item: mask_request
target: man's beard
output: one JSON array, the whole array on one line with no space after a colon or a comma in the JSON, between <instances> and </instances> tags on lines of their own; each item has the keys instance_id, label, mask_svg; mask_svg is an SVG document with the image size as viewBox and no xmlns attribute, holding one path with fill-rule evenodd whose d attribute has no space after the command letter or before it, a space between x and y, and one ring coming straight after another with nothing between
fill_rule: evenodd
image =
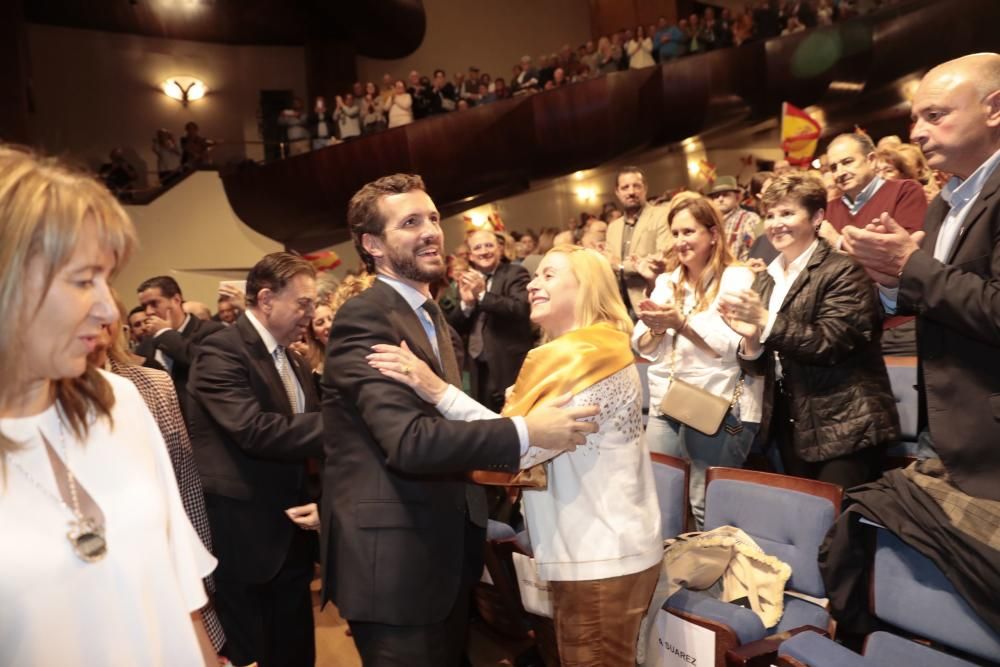
<instances>
[{"instance_id":1,"label":"man's beard","mask_svg":"<svg viewBox=\"0 0 1000 667\"><path fill-rule=\"evenodd\" d=\"M387 258L394 272L400 277L416 282L429 284L442 278L446 272L446 266L441 254L438 255L441 259L439 268L422 269L417 263L416 253L434 244L426 244L415 249L410 253L400 252L391 247L387 249Z\"/></svg>"}]
</instances>

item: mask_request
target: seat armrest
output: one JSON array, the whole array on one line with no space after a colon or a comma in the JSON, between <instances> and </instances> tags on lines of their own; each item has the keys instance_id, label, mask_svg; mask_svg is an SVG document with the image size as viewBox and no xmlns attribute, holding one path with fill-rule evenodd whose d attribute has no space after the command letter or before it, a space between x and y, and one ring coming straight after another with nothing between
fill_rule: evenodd
<instances>
[{"instance_id":1,"label":"seat armrest","mask_svg":"<svg viewBox=\"0 0 1000 667\"><path fill-rule=\"evenodd\" d=\"M751 642L727 651L726 656L726 667L767 667L774 664L780 645L787 640L803 632L813 632L825 637L828 636L825 630L809 625L796 628L772 635L756 641Z\"/></svg>"},{"instance_id":2,"label":"seat armrest","mask_svg":"<svg viewBox=\"0 0 1000 667\"><path fill-rule=\"evenodd\" d=\"M815 632L802 632L782 643L778 651L779 658L790 658L810 667L871 667L873 663L834 641Z\"/></svg>"}]
</instances>

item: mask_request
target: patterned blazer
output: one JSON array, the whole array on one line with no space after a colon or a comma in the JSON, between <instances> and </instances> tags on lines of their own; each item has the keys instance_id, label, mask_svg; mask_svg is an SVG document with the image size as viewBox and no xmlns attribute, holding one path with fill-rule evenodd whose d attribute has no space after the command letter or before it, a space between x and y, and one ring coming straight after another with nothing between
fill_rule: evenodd
<instances>
[{"instance_id":1,"label":"patterned blazer","mask_svg":"<svg viewBox=\"0 0 1000 667\"><path fill-rule=\"evenodd\" d=\"M126 365L109 358L108 362L110 371L131 381L137 388L142 398L155 418L167 447L186 513L206 548L212 551L212 542L201 482L195 462L191 443L171 376L164 371L135 365ZM215 649L219 651L225 642L224 631L210 602L201 612L207 631ZM210 574L205 580L206 588L210 594L214 592L214 581Z\"/></svg>"}]
</instances>

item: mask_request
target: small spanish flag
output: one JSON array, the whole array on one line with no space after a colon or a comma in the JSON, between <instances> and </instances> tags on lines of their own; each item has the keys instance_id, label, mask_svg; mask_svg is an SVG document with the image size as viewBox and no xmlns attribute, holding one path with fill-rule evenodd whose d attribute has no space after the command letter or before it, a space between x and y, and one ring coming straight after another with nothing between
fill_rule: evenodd
<instances>
[{"instance_id":1,"label":"small spanish flag","mask_svg":"<svg viewBox=\"0 0 1000 667\"><path fill-rule=\"evenodd\" d=\"M317 272L322 272L332 270L341 264L341 260L337 254L331 250L326 251L321 251L303 254L302 257L313 265Z\"/></svg>"},{"instance_id":2,"label":"small spanish flag","mask_svg":"<svg viewBox=\"0 0 1000 667\"><path fill-rule=\"evenodd\" d=\"M785 101L782 106L781 135L781 147L789 163L795 165L802 166L807 165L812 161L822 129L819 123L803 110Z\"/></svg>"}]
</instances>

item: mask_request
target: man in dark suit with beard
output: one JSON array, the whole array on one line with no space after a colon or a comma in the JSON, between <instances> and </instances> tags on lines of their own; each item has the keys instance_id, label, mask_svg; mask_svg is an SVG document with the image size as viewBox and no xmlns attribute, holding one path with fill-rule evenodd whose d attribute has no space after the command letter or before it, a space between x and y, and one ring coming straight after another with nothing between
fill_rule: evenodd
<instances>
[{"instance_id":1,"label":"man in dark suit with beard","mask_svg":"<svg viewBox=\"0 0 1000 667\"><path fill-rule=\"evenodd\" d=\"M313 667L315 655L311 594L309 588L314 569L315 533L319 526L318 508L306 489L306 458L322 455L322 421L310 367L287 347L301 338L313 315L316 296L315 269L299 256L281 252L267 255L250 270L247 279L247 310L235 323L204 340L191 368L189 386L191 413L188 418L191 440L204 489L218 567L215 573L217 610L227 636L226 655L237 666L256 662L262 667Z\"/></svg>"},{"instance_id":2,"label":"man in dark suit with beard","mask_svg":"<svg viewBox=\"0 0 1000 667\"><path fill-rule=\"evenodd\" d=\"M458 277L460 301L445 315L456 330L467 337L467 356L472 374L472 396L492 411L499 411L504 403L506 389L514 383L525 357L533 344L527 288L531 278L527 270L518 264L502 262L502 248L492 230L475 231L467 237L470 269Z\"/></svg>"},{"instance_id":3,"label":"man in dark suit with beard","mask_svg":"<svg viewBox=\"0 0 1000 667\"><path fill-rule=\"evenodd\" d=\"M466 483L464 474L474 469L513 471L529 445L561 450L583 442L594 425L576 420L595 413L596 409L563 409L544 405L523 418L450 423L407 387L380 373L367 362L374 344L406 345L450 384L461 383L444 316L430 295L429 284L445 275L440 217L419 176L396 174L365 185L349 203L348 219L355 245L368 270L379 276L371 288L341 306L332 327L323 379L323 415L326 438L321 546L323 556L324 600L332 600L348 622L365 666L452 667L461 659L472 587L481 575L486 514L483 489Z\"/></svg>"}]
</instances>

